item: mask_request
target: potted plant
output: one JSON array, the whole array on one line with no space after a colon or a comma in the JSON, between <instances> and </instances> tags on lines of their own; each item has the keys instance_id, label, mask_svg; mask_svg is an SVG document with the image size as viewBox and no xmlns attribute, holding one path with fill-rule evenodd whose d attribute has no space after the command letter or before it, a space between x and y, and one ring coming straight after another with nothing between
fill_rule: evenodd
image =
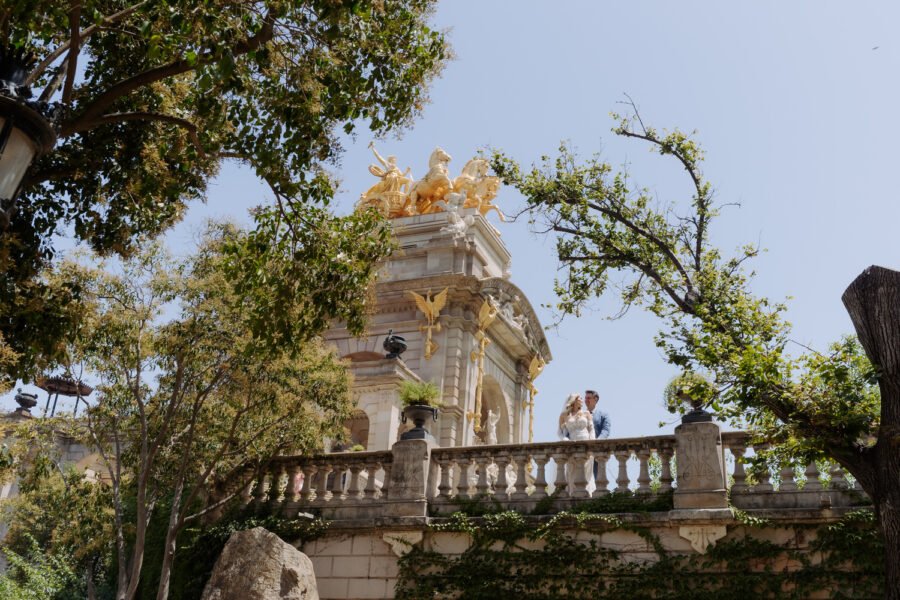
<instances>
[{"instance_id":1,"label":"potted plant","mask_svg":"<svg viewBox=\"0 0 900 600\"><path fill-rule=\"evenodd\" d=\"M403 405L402 422L412 421L415 427L401 435L401 440L412 439L424 439L429 435L425 425L428 419L437 420L440 394L440 390L434 383L420 381L404 380L400 386L400 400Z\"/></svg>"},{"instance_id":2,"label":"potted plant","mask_svg":"<svg viewBox=\"0 0 900 600\"><path fill-rule=\"evenodd\" d=\"M691 410L683 417L682 422L712 421L712 417L704 408L714 400L717 394L717 389L715 385L702 375L691 371L686 371L672 379L666 387L664 394L664 399L669 411L673 413L684 410L685 405L691 406Z\"/></svg>"}]
</instances>

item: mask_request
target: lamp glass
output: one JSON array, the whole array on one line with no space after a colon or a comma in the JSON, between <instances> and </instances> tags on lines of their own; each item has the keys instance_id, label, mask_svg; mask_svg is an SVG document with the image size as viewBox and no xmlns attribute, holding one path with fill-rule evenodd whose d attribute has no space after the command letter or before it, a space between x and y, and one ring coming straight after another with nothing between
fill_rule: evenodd
<instances>
[{"instance_id":1,"label":"lamp glass","mask_svg":"<svg viewBox=\"0 0 900 600\"><path fill-rule=\"evenodd\" d=\"M37 144L18 127L13 127L8 141L0 157L0 199L7 200L12 199L18 188L37 151ZM0 116L0 131L5 124L6 119Z\"/></svg>"}]
</instances>

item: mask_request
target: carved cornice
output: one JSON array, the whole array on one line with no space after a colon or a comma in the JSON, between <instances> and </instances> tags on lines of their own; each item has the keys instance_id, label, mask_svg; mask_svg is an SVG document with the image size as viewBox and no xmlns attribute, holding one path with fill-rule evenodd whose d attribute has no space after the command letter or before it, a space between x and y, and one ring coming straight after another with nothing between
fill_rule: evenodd
<instances>
[{"instance_id":1,"label":"carved cornice","mask_svg":"<svg viewBox=\"0 0 900 600\"><path fill-rule=\"evenodd\" d=\"M482 295L494 297L495 301L499 300L502 309L508 303L512 304L512 310L517 312L526 319L523 327L519 327L517 323L511 321L507 311L501 309L498 321L503 323L512 331L521 336L524 341L528 341L525 333L526 327L532 337L531 341L535 350L539 352L545 363L549 363L552 359L549 344L543 332L543 328L534 310L523 291L519 287L504 278L488 278L480 281L479 290Z\"/></svg>"}]
</instances>

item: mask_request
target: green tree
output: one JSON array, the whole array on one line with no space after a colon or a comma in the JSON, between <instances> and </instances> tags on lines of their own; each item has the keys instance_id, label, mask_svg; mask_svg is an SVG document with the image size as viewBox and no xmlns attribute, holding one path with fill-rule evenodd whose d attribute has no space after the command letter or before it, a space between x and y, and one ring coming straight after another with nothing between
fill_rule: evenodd
<instances>
[{"instance_id":1,"label":"green tree","mask_svg":"<svg viewBox=\"0 0 900 600\"><path fill-rule=\"evenodd\" d=\"M78 289L53 289L39 274L54 258L53 237L66 234L87 242L101 254L126 254L179 220L191 202L202 201L208 184L225 158L242 161L270 186L275 202L256 213L258 238L251 246L263 253L282 243L297 244L320 219L309 212L327 206L335 185L324 169L341 155L337 135L367 125L376 136L408 124L427 100L427 85L448 55L444 37L426 24L435 0L259 0L255 1L131 0L86 0L70 3L53 0L10 0L0 5L0 47L4 56L16 54L26 59L28 71L23 84L37 90L38 102L52 102L59 145L32 166L17 200L0 205L0 301L0 334L18 359L8 372L15 378L34 374L42 358L60 353L59 342L75 323L64 307L78 298ZM290 281L254 279L282 295L290 295ZM336 233L352 239L361 229Z\"/></svg>"},{"instance_id":2,"label":"green tree","mask_svg":"<svg viewBox=\"0 0 900 600\"><path fill-rule=\"evenodd\" d=\"M900 347L900 273L870 268L844 295L866 353L854 337L835 343L827 354L812 353L793 358L786 350L790 325L783 319L784 305L753 295L743 264L758 253L757 247L746 246L727 258L709 242L709 228L718 213L711 187L701 174L702 150L690 136L680 131L660 132L644 124L632 103L633 114L625 118L615 115L618 135L646 142L655 153L675 159L690 179L692 195L688 202L663 205L645 189L633 188L627 174L596 158L581 160L564 144L557 157L527 171L498 151L492 164L499 177L523 193L533 218L558 234L557 253L564 274L555 284L560 314L577 315L587 302L606 293L618 281L623 310L639 304L660 318L665 324L655 341L671 363L686 371L710 374L717 389L709 407L720 417L752 428L764 439L778 444L774 451L786 459L830 456L850 471L872 499L886 546L885 557L888 597L900 599L900 453L896 452L900 419L900 371L895 348Z\"/></svg>"},{"instance_id":3,"label":"green tree","mask_svg":"<svg viewBox=\"0 0 900 600\"><path fill-rule=\"evenodd\" d=\"M178 262L152 244L116 266L89 267L77 262L63 262L55 276L76 283L83 292L78 331L67 343L68 369L83 369L97 379L96 397L86 412L81 434L101 456L110 487L118 598L131 600L138 593L149 524L156 510L162 510L168 522L157 598L167 598L178 536L184 527L223 507L245 488L272 457L285 452L304 453L320 447L324 436L337 437L351 408L347 370L317 337L320 329L307 328L275 342L254 334L256 315L244 309L248 300L239 280L226 276L234 267L228 247L244 244L253 236L228 226L213 227L198 253ZM301 323L319 323L319 302L305 302L292 313ZM301 295L318 280L295 283ZM335 288L339 304L352 295ZM357 254L364 253L365 244L358 244Z\"/></svg>"}]
</instances>

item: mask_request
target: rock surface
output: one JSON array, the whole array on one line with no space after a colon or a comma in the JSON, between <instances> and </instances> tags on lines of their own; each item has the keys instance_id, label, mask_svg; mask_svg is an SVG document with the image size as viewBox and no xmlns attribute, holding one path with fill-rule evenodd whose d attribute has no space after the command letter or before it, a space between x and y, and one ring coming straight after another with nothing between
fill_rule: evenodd
<instances>
[{"instance_id":1,"label":"rock surface","mask_svg":"<svg viewBox=\"0 0 900 600\"><path fill-rule=\"evenodd\" d=\"M230 537L216 563L201 600L319 600L312 563L306 555L262 527L236 532Z\"/></svg>"}]
</instances>

